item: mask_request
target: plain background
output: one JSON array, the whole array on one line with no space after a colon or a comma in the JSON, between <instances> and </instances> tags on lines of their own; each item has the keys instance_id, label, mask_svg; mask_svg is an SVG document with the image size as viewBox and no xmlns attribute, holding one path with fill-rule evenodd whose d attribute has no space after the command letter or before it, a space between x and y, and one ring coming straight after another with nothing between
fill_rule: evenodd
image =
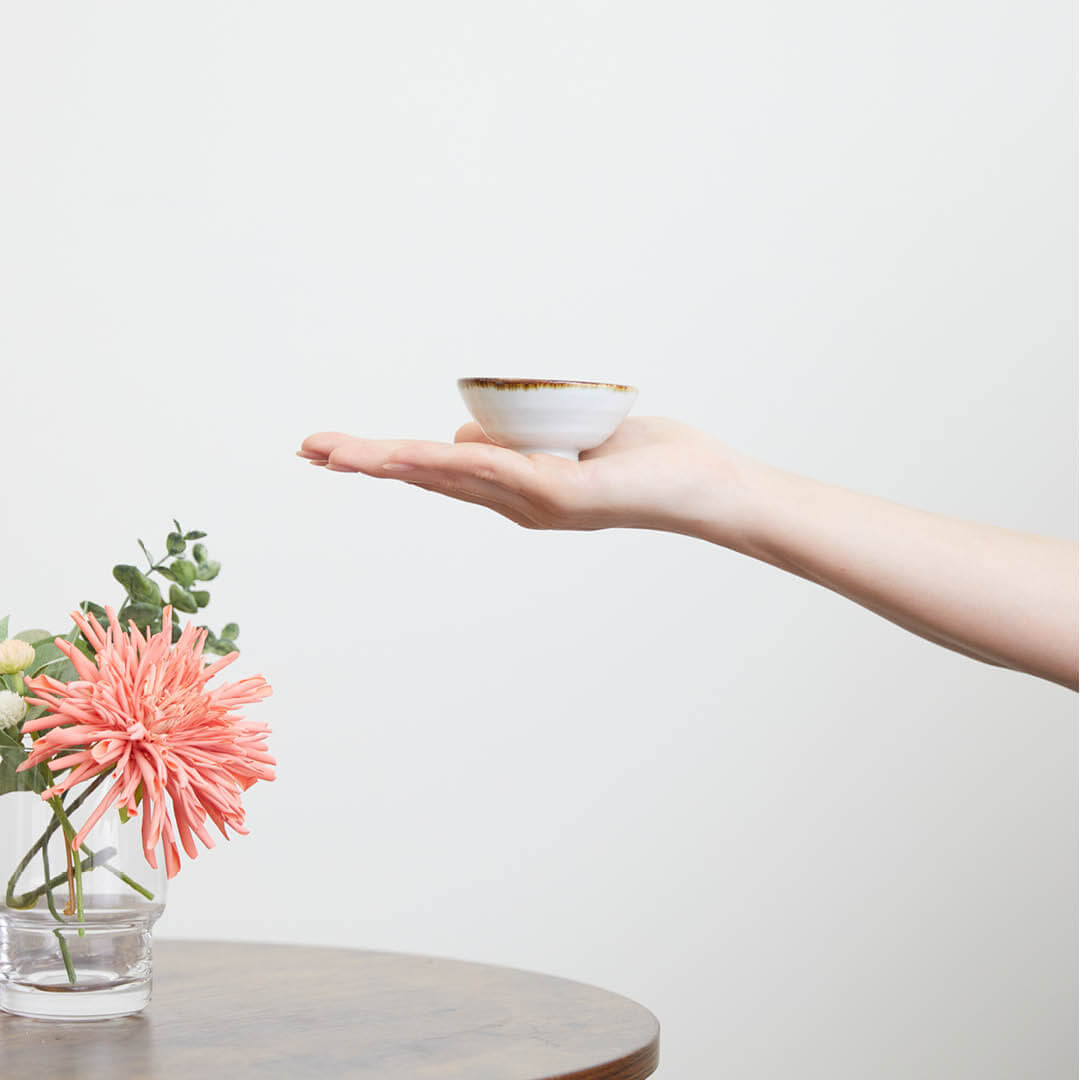
<instances>
[{"instance_id":1,"label":"plain background","mask_svg":"<svg viewBox=\"0 0 1080 1080\"><path fill-rule=\"evenodd\" d=\"M4 608L18 625L62 628L74 602L119 600L110 565L137 560L136 536L160 553L170 517L202 530L222 567L208 616L241 624L239 673L265 672L277 695L251 712L272 723L281 776L248 794L250 834L190 862L173 885L161 935L321 943L442 954L538 969L610 987L644 1002L662 1019L664 1077L1068 1077L1076 1073L1077 725L1071 692L946 653L805 582L687 538L650 533L529 534L484 511L394 484L313 470L292 454L315 429L445 438L466 418L453 382L458 375L600 376L639 384L638 412L673 415L715 431L737 448L797 471L936 511L1042 533L1076 535L1076 12L1067 2L431 3L7 4L0 41L0 267Z\"/></svg>"}]
</instances>

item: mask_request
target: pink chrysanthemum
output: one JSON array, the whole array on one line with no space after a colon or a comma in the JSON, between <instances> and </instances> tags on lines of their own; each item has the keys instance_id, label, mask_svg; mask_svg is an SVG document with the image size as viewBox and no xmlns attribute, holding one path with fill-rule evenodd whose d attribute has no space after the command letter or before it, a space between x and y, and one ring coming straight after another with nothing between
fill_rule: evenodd
<instances>
[{"instance_id":1,"label":"pink chrysanthemum","mask_svg":"<svg viewBox=\"0 0 1080 1080\"><path fill-rule=\"evenodd\" d=\"M133 623L126 633L109 607L107 632L94 617L73 613L74 620L96 653L96 664L63 638L55 643L71 659L79 678L66 684L47 676L26 679L26 687L38 696L25 699L50 711L22 725L24 733L52 729L36 740L20 771L46 761L51 771L71 770L41 795L46 800L108 769L117 778L72 841L76 849L110 807L119 806L136 815L136 789L142 784L142 842L147 861L156 868L155 847L163 840L167 877L172 878L181 867L172 824L188 857L198 855L192 833L208 848L215 845L204 823L208 816L227 840L226 826L246 834L240 794L259 779L272 780L274 760L266 751L266 724L247 722L233 710L271 695L271 688L261 675L207 690L206 683L239 655L234 652L207 666L202 655L207 633L188 624L175 644L171 642L172 611L165 607L161 633L143 635ZM165 797L171 802L171 820Z\"/></svg>"}]
</instances>

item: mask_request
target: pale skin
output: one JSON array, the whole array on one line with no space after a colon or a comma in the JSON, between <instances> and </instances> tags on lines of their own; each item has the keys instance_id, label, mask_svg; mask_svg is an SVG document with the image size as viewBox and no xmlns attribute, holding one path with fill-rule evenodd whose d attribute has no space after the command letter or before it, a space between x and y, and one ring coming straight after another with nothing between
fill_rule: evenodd
<instances>
[{"instance_id":1,"label":"pale skin","mask_svg":"<svg viewBox=\"0 0 1080 1080\"><path fill-rule=\"evenodd\" d=\"M1031 674L1076 690L1078 675L1078 551L1076 543L944 517L799 476L741 455L707 433L667 418L628 418L604 445L582 454L580 463L544 454L522 455L492 444L474 422L460 428L453 443L363 439L332 431L305 438L298 455L328 469L399 481L494 510L527 529L589 530L620 527L660 530L696 537L747 555L829 588L921 637L977 660Z\"/></svg>"}]
</instances>

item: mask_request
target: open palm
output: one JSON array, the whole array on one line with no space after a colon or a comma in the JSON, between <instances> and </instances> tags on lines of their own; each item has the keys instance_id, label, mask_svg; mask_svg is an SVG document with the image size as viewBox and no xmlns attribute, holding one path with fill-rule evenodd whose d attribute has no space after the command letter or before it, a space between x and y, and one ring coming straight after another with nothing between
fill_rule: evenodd
<instances>
[{"instance_id":1,"label":"open palm","mask_svg":"<svg viewBox=\"0 0 1080 1080\"><path fill-rule=\"evenodd\" d=\"M583 530L628 526L686 531L685 520L705 497L716 502L717 466L734 476L736 455L705 432L666 418L640 417L627 419L609 440L574 462L546 454L523 455L493 444L475 423L466 424L456 434L454 443L363 439L336 432L321 433L305 438L299 455L333 470L401 480L417 487L490 508L526 528Z\"/></svg>"}]
</instances>

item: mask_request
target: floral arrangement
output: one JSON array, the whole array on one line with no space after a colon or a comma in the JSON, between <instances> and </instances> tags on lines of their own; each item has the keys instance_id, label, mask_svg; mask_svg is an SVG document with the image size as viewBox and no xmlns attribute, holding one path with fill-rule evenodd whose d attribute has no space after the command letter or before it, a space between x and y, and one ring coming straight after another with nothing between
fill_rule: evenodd
<instances>
[{"instance_id":1,"label":"floral arrangement","mask_svg":"<svg viewBox=\"0 0 1080 1080\"><path fill-rule=\"evenodd\" d=\"M72 615L74 626L64 637L33 629L7 638L8 618L0 620L0 795L23 790L37 793L53 812L47 829L16 866L6 886L6 907L26 911L44 897L55 920L64 923L51 894L67 880L68 902L63 915L83 921L82 874L102 866L151 901L154 896L127 875L110 868L108 851L86 852L85 838L104 815L115 811L124 823L141 814L141 848L150 867L158 868L156 850L161 845L168 878L181 868L178 845L193 859L197 853L196 838L207 848L214 846L208 821L228 840L228 829L245 834L242 794L258 780L274 780L274 761L266 747L267 725L245 720L237 710L271 695L271 688L261 674L211 688L208 683L237 658L238 625L229 622L217 636L206 625L181 625L179 613L196 614L211 600L204 584L216 578L221 565L209 558L201 530L185 532L176 521L166 540L166 556L157 562L139 540L149 565L145 572L125 563L113 567L113 576L126 592L118 612L85 600ZM47 856L49 838L62 829L67 867L64 875L51 876ZM38 854L44 861L44 885L19 894L19 878ZM108 781L112 780L78 830L72 825L71 816ZM62 934L57 933L72 984L75 980ZM152 574L169 582L167 599Z\"/></svg>"}]
</instances>

